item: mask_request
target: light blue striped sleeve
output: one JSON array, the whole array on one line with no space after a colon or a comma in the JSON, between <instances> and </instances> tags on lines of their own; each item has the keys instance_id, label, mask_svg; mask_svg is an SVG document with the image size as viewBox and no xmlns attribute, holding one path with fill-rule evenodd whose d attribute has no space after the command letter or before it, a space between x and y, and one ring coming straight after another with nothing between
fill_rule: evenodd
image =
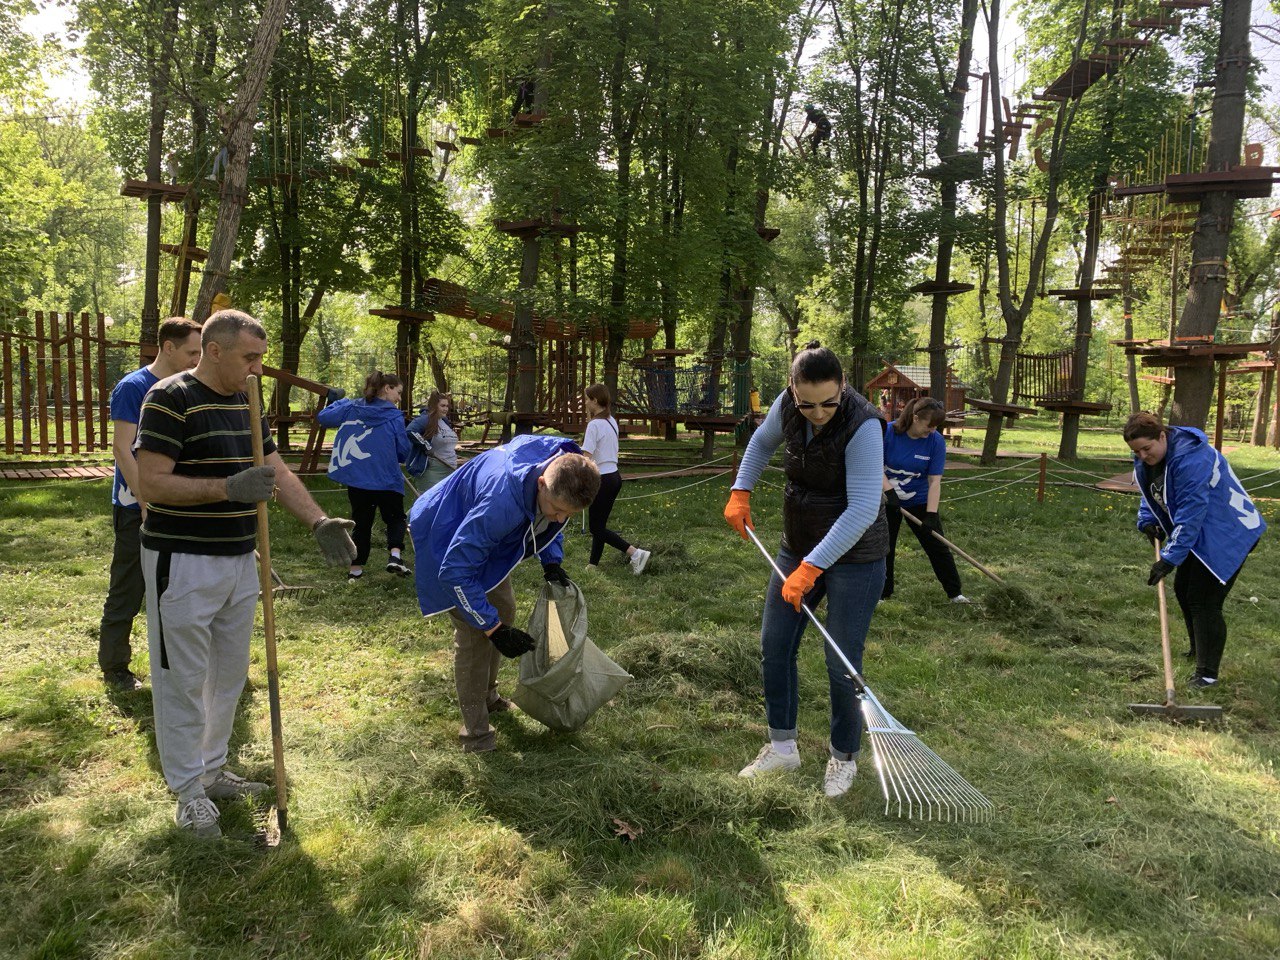
<instances>
[{"instance_id":1,"label":"light blue striped sleeve","mask_svg":"<svg viewBox=\"0 0 1280 960\"><path fill-rule=\"evenodd\" d=\"M847 507L824 537L805 559L808 563L825 570L856 544L876 519L879 512L882 494L883 458L882 421L875 417L863 423L846 445L845 454Z\"/></svg>"},{"instance_id":2,"label":"light blue striped sleeve","mask_svg":"<svg viewBox=\"0 0 1280 960\"><path fill-rule=\"evenodd\" d=\"M761 475L765 467L783 441L783 435L781 417L781 402L785 389L772 405L764 421L753 434L740 462L737 474L731 489L751 491Z\"/></svg>"}]
</instances>

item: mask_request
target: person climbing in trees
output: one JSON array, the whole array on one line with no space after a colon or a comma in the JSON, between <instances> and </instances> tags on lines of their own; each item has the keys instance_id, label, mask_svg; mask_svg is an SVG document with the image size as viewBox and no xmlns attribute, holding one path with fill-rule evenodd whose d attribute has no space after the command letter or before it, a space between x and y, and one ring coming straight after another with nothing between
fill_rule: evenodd
<instances>
[{"instance_id":1,"label":"person climbing in trees","mask_svg":"<svg viewBox=\"0 0 1280 960\"><path fill-rule=\"evenodd\" d=\"M389 573L407 577L411 571L402 558L407 527L404 503L404 480L399 466L413 452L399 405L403 387L398 376L376 370L367 377L362 399L340 399L324 407L316 415L317 422L326 427L337 427L328 472L330 478L346 486L355 527L352 536L357 549L348 573L348 583L361 579L371 549L372 531L375 515L380 512L387 531L389 557L385 569Z\"/></svg>"},{"instance_id":2,"label":"person climbing in trees","mask_svg":"<svg viewBox=\"0 0 1280 960\"><path fill-rule=\"evenodd\" d=\"M535 79L530 75L526 75L519 78L511 114L513 119L520 115L533 112L536 87Z\"/></svg>"},{"instance_id":3,"label":"person climbing in trees","mask_svg":"<svg viewBox=\"0 0 1280 960\"><path fill-rule=\"evenodd\" d=\"M1146 583L1153 587L1175 570L1174 592L1183 615L1190 642L1188 654L1197 664L1189 685L1194 688L1212 687L1218 682L1219 668L1228 633L1222 608L1246 560L1268 527L1224 456L1211 445L1205 433L1192 427L1166 426L1157 415L1142 410L1128 417L1122 436L1134 454L1134 476L1141 495L1136 527L1154 543L1163 544Z\"/></svg>"},{"instance_id":4,"label":"person climbing in trees","mask_svg":"<svg viewBox=\"0 0 1280 960\"><path fill-rule=\"evenodd\" d=\"M784 536L775 562L786 578L773 573L765 595L761 639L761 664L769 741L738 775L745 777L799 769L801 762L796 740L799 703L797 659L807 620L801 609L802 600L812 608L827 599L827 624L833 640L856 669L861 671L865 639L884 581L888 534L881 483L883 472L883 424L876 407L847 385L836 353L813 340L793 359L789 386L779 395L745 451L723 516L745 539L751 526L750 495L776 448L784 447L783 468L787 478L782 508ZM826 655L831 710L829 754L824 777L824 793L833 799L848 791L856 775L862 724L856 687L835 652L827 648Z\"/></svg>"},{"instance_id":5,"label":"person climbing in trees","mask_svg":"<svg viewBox=\"0 0 1280 960\"><path fill-rule=\"evenodd\" d=\"M953 603L966 604L970 601L961 593L961 581L951 550L932 534L943 534L939 513L942 474L945 467L946 443L937 428L945 421L945 411L940 400L923 396L908 402L897 419L886 426L884 440L884 474L883 487L886 497L890 539L885 582L881 599L888 599L894 593L894 561L897 541L905 511L920 521L922 526L911 524L914 534L927 555L935 576Z\"/></svg>"},{"instance_id":6,"label":"person climbing in trees","mask_svg":"<svg viewBox=\"0 0 1280 960\"><path fill-rule=\"evenodd\" d=\"M804 139L806 131L812 123L814 131L808 136L809 152L814 154L820 145L829 141L832 134L832 124L826 114L812 103L806 103L804 107L805 113L805 121L800 132L800 139Z\"/></svg>"}]
</instances>

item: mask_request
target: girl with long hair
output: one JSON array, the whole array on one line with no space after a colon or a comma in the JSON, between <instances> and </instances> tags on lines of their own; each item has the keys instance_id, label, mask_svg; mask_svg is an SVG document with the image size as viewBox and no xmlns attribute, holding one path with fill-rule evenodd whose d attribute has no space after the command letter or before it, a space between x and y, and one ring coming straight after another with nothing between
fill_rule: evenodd
<instances>
[{"instance_id":1,"label":"girl with long hair","mask_svg":"<svg viewBox=\"0 0 1280 960\"><path fill-rule=\"evenodd\" d=\"M428 447L428 464L424 479L424 490L429 489L440 482L458 467L457 448L460 439L452 423L452 397L438 390L433 390L419 416L408 425L408 432L419 434Z\"/></svg>"}]
</instances>

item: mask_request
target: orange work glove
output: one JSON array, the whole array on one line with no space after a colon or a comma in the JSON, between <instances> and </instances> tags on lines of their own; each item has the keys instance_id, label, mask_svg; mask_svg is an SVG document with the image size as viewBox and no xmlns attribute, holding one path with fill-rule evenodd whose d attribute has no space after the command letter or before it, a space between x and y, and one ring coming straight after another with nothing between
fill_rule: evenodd
<instances>
[{"instance_id":1,"label":"orange work glove","mask_svg":"<svg viewBox=\"0 0 1280 960\"><path fill-rule=\"evenodd\" d=\"M736 489L731 491L730 498L724 512L724 516L729 525L737 531L744 540L748 539L746 531L747 526L754 528L750 511L750 491Z\"/></svg>"},{"instance_id":2,"label":"orange work glove","mask_svg":"<svg viewBox=\"0 0 1280 960\"><path fill-rule=\"evenodd\" d=\"M799 613L804 595L812 589L823 570L803 560L798 567L790 574L784 583L781 592L783 599L793 605Z\"/></svg>"}]
</instances>

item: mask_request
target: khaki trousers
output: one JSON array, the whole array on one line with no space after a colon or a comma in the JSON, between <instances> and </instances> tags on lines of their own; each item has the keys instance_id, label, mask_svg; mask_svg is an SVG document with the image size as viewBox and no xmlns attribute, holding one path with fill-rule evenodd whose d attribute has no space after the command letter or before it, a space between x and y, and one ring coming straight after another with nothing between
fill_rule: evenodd
<instances>
[{"instance_id":1,"label":"khaki trousers","mask_svg":"<svg viewBox=\"0 0 1280 960\"><path fill-rule=\"evenodd\" d=\"M496 731L489 725L489 708L498 700L497 679L501 655L486 634L467 621L455 608L448 613L454 625L454 663L455 681L462 724L459 736L464 752L482 752L496 749ZM503 623L514 626L515 610L514 592L509 576L487 594L487 599L496 609Z\"/></svg>"}]
</instances>

